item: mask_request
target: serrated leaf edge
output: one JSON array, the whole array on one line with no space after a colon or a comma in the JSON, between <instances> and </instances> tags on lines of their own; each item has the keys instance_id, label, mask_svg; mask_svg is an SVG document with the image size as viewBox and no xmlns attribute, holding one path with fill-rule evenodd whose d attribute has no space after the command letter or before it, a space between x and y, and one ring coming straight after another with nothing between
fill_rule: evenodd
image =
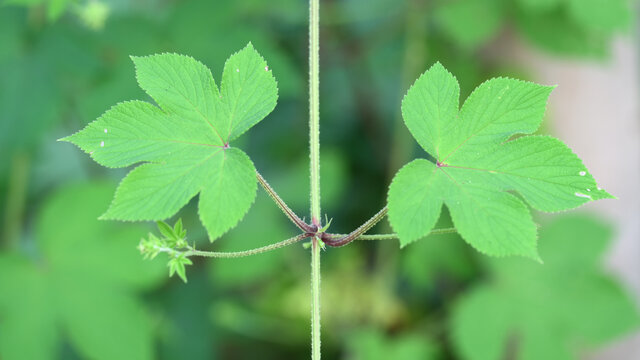
<instances>
[{"instance_id":1,"label":"serrated leaf edge","mask_svg":"<svg viewBox=\"0 0 640 360\"><path fill-rule=\"evenodd\" d=\"M212 238L208 230L204 224L203 217L200 211L199 202L200 204L200 199L198 199L198 205L197 209L198 217L200 221L203 226L207 231L207 237L211 243L220 238L233 229L238 226L239 223L244 219L246 215L255 203L257 196L257 178L255 179L256 185L256 189L253 194L251 203L246 209L243 214L239 217L235 224L229 227L223 232L218 235L214 238ZM247 154L243 152L247 158L251 163L255 172L255 165L251 159ZM199 196L201 189L198 193L198 197ZM243 150L237 149L241 151Z\"/></svg>"},{"instance_id":2,"label":"serrated leaf edge","mask_svg":"<svg viewBox=\"0 0 640 360\"><path fill-rule=\"evenodd\" d=\"M255 124L238 134L232 138L230 136L228 140L230 142L240 137L254 126L266 119L273 111L277 105L277 102L279 98L279 89L277 80L273 74L272 70L268 66L266 59L256 50L251 41L249 41L247 45L243 48L235 52L227 58L223 67L223 74L220 76L222 77L227 66L230 60L234 57L245 51L253 51L264 64L265 64L266 68L265 70L270 74L275 83L276 89L276 103L266 116ZM221 93L224 85L221 80L219 92ZM229 137L233 130L234 129L229 129Z\"/></svg>"}]
</instances>

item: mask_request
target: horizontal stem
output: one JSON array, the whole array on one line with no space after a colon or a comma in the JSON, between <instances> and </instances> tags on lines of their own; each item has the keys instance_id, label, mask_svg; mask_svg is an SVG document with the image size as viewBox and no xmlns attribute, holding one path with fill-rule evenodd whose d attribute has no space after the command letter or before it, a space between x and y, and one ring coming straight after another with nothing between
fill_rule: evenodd
<instances>
[{"instance_id":1,"label":"horizontal stem","mask_svg":"<svg viewBox=\"0 0 640 360\"><path fill-rule=\"evenodd\" d=\"M216 258L237 258L249 256L263 253L291 245L314 235L307 232L280 242L258 248L245 251L231 252L216 252L204 251L192 249L185 252L185 256L198 256Z\"/></svg>"},{"instance_id":2,"label":"horizontal stem","mask_svg":"<svg viewBox=\"0 0 640 360\"><path fill-rule=\"evenodd\" d=\"M301 230L305 232L313 232L317 231L309 225L304 222L284 201L269 184L260 173L256 169L256 174L258 181L263 188L271 198L287 217Z\"/></svg>"},{"instance_id":3,"label":"horizontal stem","mask_svg":"<svg viewBox=\"0 0 640 360\"><path fill-rule=\"evenodd\" d=\"M399 240L398 234L392 233L390 234L382 234L366 235L362 235L354 240ZM427 236L434 235L457 233L457 230L454 228L443 228L439 229L435 229L430 232ZM336 239L347 236L349 234L331 234Z\"/></svg>"},{"instance_id":4,"label":"horizontal stem","mask_svg":"<svg viewBox=\"0 0 640 360\"><path fill-rule=\"evenodd\" d=\"M326 245L333 247L338 247L346 245L364 234L385 217L389 209L385 206L381 210L359 227L347 235L340 237L336 239L335 235L327 233L322 233L321 238Z\"/></svg>"}]
</instances>

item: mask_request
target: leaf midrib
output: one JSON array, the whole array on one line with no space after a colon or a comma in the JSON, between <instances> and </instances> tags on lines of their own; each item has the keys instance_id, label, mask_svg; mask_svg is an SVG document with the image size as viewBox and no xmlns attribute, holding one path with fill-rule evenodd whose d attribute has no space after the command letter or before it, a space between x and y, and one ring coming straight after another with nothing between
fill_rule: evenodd
<instances>
[{"instance_id":1,"label":"leaf midrib","mask_svg":"<svg viewBox=\"0 0 640 360\"><path fill-rule=\"evenodd\" d=\"M221 141L223 145L225 143L223 139L219 133L217 129L209 120L195 105L187 96L180 91L176 91L176 93L182 97L203 120L210 126ZM165 68L163 70L165 73L165 75L169 75ZM213 85L216 90L218 90L215 86L215 82ZM192 85L194 88L195 91L195 84L194 86L192 82ZM206 98L206 94L202 95ZM158 67L161 68L163 67Z\"/></svg>"},{"instance_id":2,"label":"leaf midrib","mask_svg":"<svg viewBox=\"0 0 640 360\"><path fill-rule=\"evenodd\" d=\"M513 112L516 111L526 110L529 106L526 106L522 108L514 108L506 112L492 121L490 121L485 125L474 133L469 136L453 150L443 159L440 161L443 162L448 159L458 151L471 139L483 132L487 127L500 121L504 117ZM459 120L463 109L464 109L464 104L456 118ZM488 107L486 107L483 112L482 117L488 111ZM520 99L520 102L525 102Z\"/></svg>"}]
</instances>

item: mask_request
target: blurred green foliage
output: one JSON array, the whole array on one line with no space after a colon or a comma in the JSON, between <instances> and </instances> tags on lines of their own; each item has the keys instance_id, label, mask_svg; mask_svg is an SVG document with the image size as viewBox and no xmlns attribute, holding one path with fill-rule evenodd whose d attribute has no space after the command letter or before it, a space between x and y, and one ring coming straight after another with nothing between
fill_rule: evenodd
<instances>
[{"instance_id":1,"label":"blurred green foliage","mask_svg":"<svg viewBox=\"0 0 640 360\"><path fill-rule=\"evenodd\" d=\"M564 216L543 227L540 234L540 255L546 261L543 267L517 259L482 259L489 271L489 279L477 285L460 299L454 310L451 323L453 341L462 359L479 360L497 360L512 356L524 360L547 359L578 359L581 351L607 342L638 327L640 319L634 302L611 275L605 273L602 268L602 257L611 237L611 230L605 225L589 217Z\"/></svg>"},{"instance_id":2,"label":"blurred green foliage","mask_svg":"<svg viewBox=\"0 0 640 360\"><path fill-rule=\"evenodd\" d=\"M631 2L627 0L459 0L442 0L437 8L435 18L442 31L463 48L472 49L485 44L496 36L502 28L512 23L524 37L540 48L556 53L603 57L608 51L608 44L615 34L630 29L632 17Z\"/></svg>"},{"instance_id":3,"label":"blurred green foliage","mask_svg":"<svg viewBox=\"0 0 640 360\"><path fill-rule=\"evenodd\" d=\"M426 338L417 334L406 335L389 338L375 329L367 329L355 333L350 340L349 347L350 353L347 357L354 360L375 360L398 359L421 359L426 360L433 359L437 359L437 347Z\"/></svg>"},{"instance_id":4,"label":"blurred green foliage","mask_svg":"<svg viewBox=\"0 0 640 360\"><path fill-rule=\"evenodd\" d=\"M116 182L125 172L99 168L70 145L54 142L100 116L112 104L130 99L151 100L137 87L129 55L175 52L194 56L220 75L225 57L251 41L266 59L279 83L280 101L274 112L243 139L245 149L271 184L300 215L308 212L308 177L306 81L307 67L307 5L305 0L271 0L19 1L0 4L0 246L0 355L3 359L78 358L141 359L262 359L307 358L309 353L309 255L300 245L244 260L197 260L189 269L189 284L167 277L164 262L143 262L135 248L147 228L94 220L106 209ZM518 65L482 55L512 32L539 49L574 58L605 59L615 35L625 33L633 22L630 2L619 0L458 0L327 0L322 2L321 111L323 209L334 219L330 231L349 232L381 207L391 174L420 151L400 131L400 100L410 84L432 63L440 60L461 81L463 99L478 84L497 73L528 73ZM582 233L583 228L603 229L594 218L551 225L565 241L541 249L544 267L509 258L510 268L501 270L475 255L457 235L441 235L424 238L400 252L396 243L359 242L335 251L329 249L323 258L323 355L328 359L363 359L388 358L439 359L466 358L465 345L449 333L452 311L460 319L460 306L483 293L519 296L537 289L559 300L549 314L567 311L567 317L514 317L532 329L527 336L509 335L491 343L494 349L517 348L526 338L541 342L537 326L548 326L560 333L550 350L575 349L599 345L636 325L628 299L596 263L608 234ZM296 232L262 192L242 224L214 244L214 250L242 250L284 239ZM181 214L191 242L203 249L208 243L193 202ZM519 314L546 311L533 299L512 310ZM593 247L569 254L562 246L580 241L591 238ZM573 283L566 277L582 264L590 270ZM594 298L571 311L581 292ZM505 271L527 274L526 282L506 276ZM448 227L451 221L445 213L437 226ZM589 309L592 323L585 324L580 317ZM484 331L481 335L496 336L500 333ZM474 7L487 17L474 16Z\"/></svg>"},{"instance_id":5,"label":"blurred green foliage","mask_svg":"<svg viewBox=\"0 0 640 360\"><path fill-rule=\"evenodd\" d=\"M144 227L97 221L102 205L96 202L86 203L86 199L108 201L114 187L110 185L93 184L68 186L60 190L44 203L38 214L32 241L21 243L22 249L5 252L0 256L0 291L3 295L0 304L0 354L6 359L55 359L63 342L69 341L76 352L86 358L105 359L123 358L134 359L154 359L153 320L137 294L154 287L164 280L163 264L144 262L131 245L130 240L144 235Z\"/></svg>"}]
</instances>

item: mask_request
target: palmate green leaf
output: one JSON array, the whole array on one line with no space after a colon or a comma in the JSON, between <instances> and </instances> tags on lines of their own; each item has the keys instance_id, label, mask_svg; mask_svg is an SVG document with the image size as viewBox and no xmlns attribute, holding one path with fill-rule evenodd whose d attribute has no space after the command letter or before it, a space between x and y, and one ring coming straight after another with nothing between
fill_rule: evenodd
<instances>
[{"instance_id":1,"label":"palmate green leaf","mask_svg":"<svg viewBox=\"0 0 640 360\"><path fill-rule=\"evenodd\" d=\"M388 195L389 219L403 246L427 235L438 220L443 203L447 206L455 226L464 239L478 250L490 255L520 255L538 259L536 247L536 228L528 208L521 199L508 191L517 191L530 206L542 211L559 211L574 208L590 201L610 197L608 193L599 188L578 157L559 140L546 136L530 136L508 141L515 134L531 134L538 128L544 114L547 100L552 88L512 79L500 78L490 80L477 87L458 112L459 85L457 81L439 62L420 77L408 92L402 103L403 117L407 126L420 145L435 159L435 163L424 159L415 160L401 169L393 179Z\"/></svg>"},{"instance_id":2,"label":"palmate green leaf","mask_svg":"<svg viewBox=\"0 0 640 360\"><path fill-rule=\"evenodd\" d=\"M450 323L453 341L456 351L463 360L499 360L512 353L511 357L523 360L563 360L578 359L580 354L591 347L600 346L622 335L637 329L640 324L640 318L633 300L615 280L603 272L600 265L611 231L607 226L594 219L584 216L565 216L542 228L540 239L540 251L545 260L545 266L538 266L523 259L485 259L491 279L464 295L454 307Z\"/></svg>"},{"instance_id":3,"label":"palmate green leaf","mask_svg":"<svg viewBox=\"0 0 640 360\"><path fill-rule=\"evenodd\" d=\"M153 320L136 294L156 286L165 278L162 263L143 262L130 239L144 236L146 230L138 226L101 222L95 219L100 212L99 201L107 201L114 188L109 184L71 186L61 190L45 203L38 217L33 248L37 254L28 256L20 252L6 252L0 256L0 272L9 276L0 276L0 358L5 359L56 359L64 343L69 344L81 357L95 359L153 359Z\"/></svg>"},{"instance_id":4,"label":"palmate green leaf","mask_svg":"<svg viewBox=\"0 0 640 360\"><path fill-rule=\"evenodd\" d=\"M225 64L220 90L216 85L208 68L190 57L172 54L165 54L133 58L139 85L153 98L160 108L146 102L134 101L118 104L81 131L64 139L75 144L90 154L95 161L106 167L124 167L143 162L125 177L118 188L112 204L102 218L120 220L163 220L173 215L199 192L199 213L212 241L237 224L250 207L255 197L257 186L254 165L244 152L236 148L229 147L229 143L267 116L274 109L277 99L277 84L264 60L250 44L242 50L230 57Z\"/></svg>"}]
</instances>

